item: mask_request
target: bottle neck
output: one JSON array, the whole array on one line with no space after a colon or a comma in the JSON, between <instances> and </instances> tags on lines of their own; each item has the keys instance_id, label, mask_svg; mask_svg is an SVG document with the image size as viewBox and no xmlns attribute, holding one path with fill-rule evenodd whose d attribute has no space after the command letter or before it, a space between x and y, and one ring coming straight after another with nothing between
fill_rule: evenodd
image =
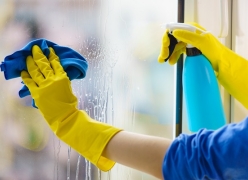
<instances>
[{"instance_id":1,"label":"bottle neck","mask_svg":"<svg viewBox=\"0 0 248 180\"><path fill-rule=\"evenodd\" d=\"M189 47L191 48L186 48L186 55L189 56L194 56L202 54L202 52L198 49L194 47Z\"/></svg>"}]
</instances>

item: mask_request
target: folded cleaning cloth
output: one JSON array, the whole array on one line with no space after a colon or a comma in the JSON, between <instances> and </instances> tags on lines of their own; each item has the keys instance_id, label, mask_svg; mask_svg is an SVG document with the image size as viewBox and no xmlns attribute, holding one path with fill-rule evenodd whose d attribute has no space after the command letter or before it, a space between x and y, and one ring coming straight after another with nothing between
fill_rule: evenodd
<instances>
[{"instance_id":1,"label":"folded cleaning cloth","mask_svg":"<svg viewBox=\"0 0 248 180\"><path fill-rule=\"evenodd\" d=\"M45 39L38 39L30 42L24 47L20 50L17 51L12 54L5 57L4 61L0 64L0 68L4 73L5 79L8 80L14 78L20 77L21 73L21 71L26 70L27 70L26 61L27 56L32 55L32 48L34 45L38 45L46 56L48 57L48 56L50 52L49 47L52 47L60 59L61 64L68 76L70 80L76 79L80 79L85 77L88 66L88 64L85 58L81 55L72 49L68 47L66 47L60 46L52 42ZM24 85L19 92L19 95L21 98L31 94L30 93L28 89L25 85Z\"/></svg>"}]
</instances>

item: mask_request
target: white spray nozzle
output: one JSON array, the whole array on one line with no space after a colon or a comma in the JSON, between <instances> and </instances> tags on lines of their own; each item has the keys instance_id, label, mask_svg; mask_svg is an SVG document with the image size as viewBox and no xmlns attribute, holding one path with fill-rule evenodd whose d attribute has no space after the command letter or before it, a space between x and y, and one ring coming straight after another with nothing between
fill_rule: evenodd
<instances>
[{"instance_id":1,"label":"white spray nozzle","mask_svg":"<svg viewBox=\"0 0 248 180\"><path fill-rule=\"evenodd\" d=\"M166 24L166 29L170 30L169 31L169 33L173 33L171 32L176 29L180 29L187 30L192 32L196 32L196 30L198 30L202 32L203 33L207 33L207 32L195 26L189 24L181 23L170 23Z\"/></svg>"},{"instance_id":2,"label":"white spray nozzle","mask_svg":"<svg viewBox=\"0 0 248 180\"><path fill-rule=\"evenodd\" d=\"M206 33L207 32L199 28L189 24L181 23L169 23L167 24L166 25L166 29L168 29L170 34L172 34L172 31L177 29L181 29L186 30L193 32L197 32L195 31L198 30L202 32L202 33ZM189 44L187 44L188 49L189 48L192 48L193 46Z\"/></svg>"},{"instance_id":3,"label":"white spray nozzle","mask_svg":"<svg viewBox=\"0 0 248 180\"><path fill-rule=\"evenodd\" d=\"M187 30L193 32L197 31L196 30L196 27L193 26L188 24L180 23L168 23L170 24L166 24L166 29L168 29L170 34L171 34L173 30L178 29L182 29Z\"/></svg>"}]
</instances>

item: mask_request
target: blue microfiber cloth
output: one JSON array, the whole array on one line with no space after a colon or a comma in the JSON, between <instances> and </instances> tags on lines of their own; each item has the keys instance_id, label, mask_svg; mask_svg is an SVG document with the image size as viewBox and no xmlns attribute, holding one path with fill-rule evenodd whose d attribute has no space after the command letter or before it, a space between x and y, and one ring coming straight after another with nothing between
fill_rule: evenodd
<instances>
[{"instance_id":1,"label":"blue microfiber cloth","mask_svg":"<svg viewBox=\"0 0 248 180\"><path fill-rule=\"evenodd\" d=\"M0 64L0 68L4 73L5 79L8 80L14 78L20 77L21 73L21 71L26 70L27 70L26 61L27 56L31 55L32 57L32 48L34 45L38 45L46 56L47 58L50 52L49 47L52 47L57 55L60 59L61 64L70 80L76 79L80 79L85 77L88 66L88 64L85 58L81 55L72 49L68 47L66 47L60 46L52 42L45 39L38 39L30 42L24 47L20 50L17 51L12 54L5 57L4 61ZM25 85L24 85L19 92L19 95L21 98L31 94L30 93L28 89Z\"/></svg>"}]
</instances>

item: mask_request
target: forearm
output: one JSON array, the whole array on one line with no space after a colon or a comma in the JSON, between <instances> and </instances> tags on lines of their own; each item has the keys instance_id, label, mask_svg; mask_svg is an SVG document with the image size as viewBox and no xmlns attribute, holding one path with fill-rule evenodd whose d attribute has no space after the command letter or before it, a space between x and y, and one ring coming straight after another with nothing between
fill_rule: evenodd
<instances>
[{"instance_id":1,"label":"forearm","mask_svg":"<svg viewBox=\"0 0 248 180\"><path fill-rule=\"evenodd\" d=\"M141 171L154 176L160 179L163 179L162 170L162 166L165 154L170 145L172 141L168 139L163 138L144 135L132 133L131 132L121 131L114 136L109 142L104 151L102 155L116 162L124 165Z\"/></svg>"}]
</instances>

